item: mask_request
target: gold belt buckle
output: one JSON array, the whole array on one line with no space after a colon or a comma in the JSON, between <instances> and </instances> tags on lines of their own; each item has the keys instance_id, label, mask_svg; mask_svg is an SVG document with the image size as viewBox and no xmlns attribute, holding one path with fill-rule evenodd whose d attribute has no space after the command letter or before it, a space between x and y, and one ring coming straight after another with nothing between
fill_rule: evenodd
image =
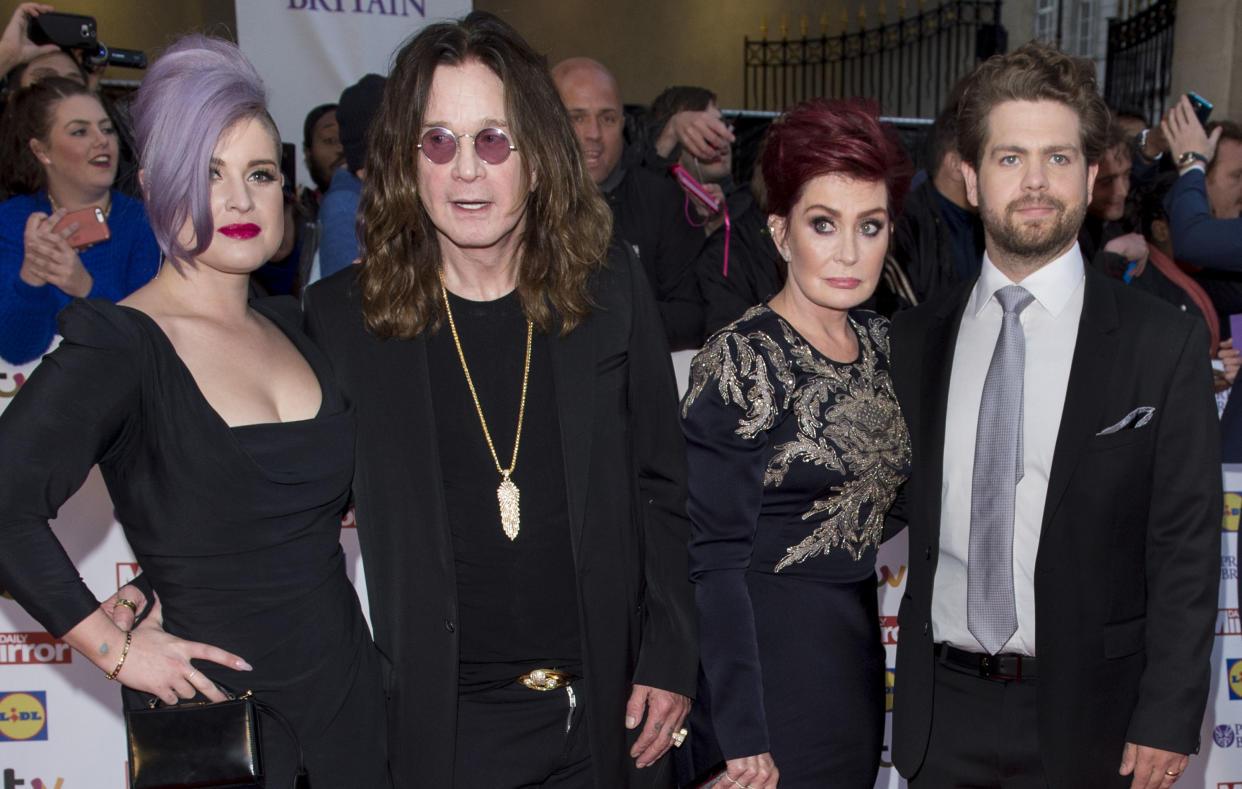
<instances>
[{"instance_id":1,"label":"gold belt buckle","mask_svg":"<svg viewBox=\"0 0 1242 789\"><path fill-rule=\"evenodd\" d=\"M543 692L555 690L570 684L573 678L570 674L560 672L550 669L539 668L518 677L516 681L529 689Z\"/></svg>"}]
</instances>

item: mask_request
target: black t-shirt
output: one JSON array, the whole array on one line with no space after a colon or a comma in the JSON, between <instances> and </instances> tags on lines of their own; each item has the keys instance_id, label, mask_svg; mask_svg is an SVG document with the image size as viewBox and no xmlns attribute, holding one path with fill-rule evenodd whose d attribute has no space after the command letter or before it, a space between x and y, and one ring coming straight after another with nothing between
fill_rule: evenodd
<instances>
[{"instance_id":1,"label":"black t-shirt","mask_svg":"<svg viewBox=\"0 0 1242 789\"><path fill-rule=\"evenodd\" d=\"M570 536L565 476L548 337L537 332L533 341L525 415L516 467L511 478L520 490L520 532L512 542L501 529L497 492L502 479L490 454L447 322L428 342L428 360L448 518L452 534L457 580L461 675L463 685L506 680L535 667L558 668L575 673L581 658L574 559ZM526 323L516 291L492 302L471 302L450 294L450 303L464 353L501 466L510 465L519 411L525 357Z\"/></svg>"}]
</instances>

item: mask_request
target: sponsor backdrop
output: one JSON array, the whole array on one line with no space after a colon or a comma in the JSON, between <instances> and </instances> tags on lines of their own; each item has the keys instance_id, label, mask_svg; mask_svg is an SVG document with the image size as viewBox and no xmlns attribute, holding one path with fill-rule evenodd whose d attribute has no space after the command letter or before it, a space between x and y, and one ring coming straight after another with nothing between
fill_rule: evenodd
<instances>
[{"instance_id":1,"label":"sponsor backdrop","mask_svg":"<svg viewBox=\"0 0 1242 789\"><path fill-rule=\"evenodd\" d=\"M368 73L388 74L391 58L404 40L430 22L459 17L471 11L471 0L237 0L235 4L239 46L267 82L271 114L277 123L283 140L298 145L298 184L313 186L303 160L302 129L307 112L319 104L336 103L342 90Z\"/></svg>"}]
</instances>

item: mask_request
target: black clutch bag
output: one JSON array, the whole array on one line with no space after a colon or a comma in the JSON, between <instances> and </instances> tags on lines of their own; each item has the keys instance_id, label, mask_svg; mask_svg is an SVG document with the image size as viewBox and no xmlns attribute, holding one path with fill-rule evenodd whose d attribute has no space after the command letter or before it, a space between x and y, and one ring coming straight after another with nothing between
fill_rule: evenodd
<instances>
[{"instance_id":1,"label":"black clutch bag","mask_svg":"<svg viewBox=\"0 0 1242 789\"><path fill-rule=\"evenodd\" d=\"M265 787L258 733L258 711L262 709L286 729L297 744L296 734L282 715L247 692L240 697L216 703L193 702L161 707L156 700L147 709L127 709L125 713L131 789L179 789L215 787L260 788ZM299 764L293 787L307 786L304 764L299 743Z\"/></svg>"}]
</instances>

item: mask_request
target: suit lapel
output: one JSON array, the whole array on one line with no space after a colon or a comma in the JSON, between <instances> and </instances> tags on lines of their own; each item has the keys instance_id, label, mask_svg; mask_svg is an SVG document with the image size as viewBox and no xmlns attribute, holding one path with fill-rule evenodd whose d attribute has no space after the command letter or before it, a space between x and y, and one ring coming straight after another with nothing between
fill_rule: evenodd
<instances>
[{"instance_id":1,"label":"suit lapel","mask_svg":"<svg viewBox=\"0 0 1242 789\"><path fill-rule=\"evenodd\" d=\"M928 525L931 531L931 545L939 542L943 478L943 458L948 395L956 341L962 315L973 287L973 280L970 285L959 288L954 297L946 300L939 306L928 325L922 357L922 379L925 383L924 415L922 420L920 445L928 449L918 461L916 472L927 482L920 487L926 500L919 511L929 513Z\"/></svg>"},{"instance_id":2,"label":"suit lapel","mask_svg":"<svg viewBox=\"0 0 1242 789\"><path fill-rule=\"evenodd\" d=\"M551 355L570 523L571 543L575 558L578 554L585 514L585 503L588 486L593 429L595 381L595 334L592 330L593 319L589 318L565 337L550 335Z\"/></svg>"},{"instance_id":3,"label":"suit lapel","mask_svg":"<svg viewBox=\"0 0 1242 789\"><path fill-rule=\"evenodd\" d=\"M1085 443L1094 433L1104 408L1112 366L1110 361L1117 358L1119 318L1115 295L1106 287L1101 275L1088 267L1086 272L1083 308L1073 356L1063 410L1053 457L1044 509L1042 528L1046 531L1082 455Z\"/></svg>"}]
</instances>

